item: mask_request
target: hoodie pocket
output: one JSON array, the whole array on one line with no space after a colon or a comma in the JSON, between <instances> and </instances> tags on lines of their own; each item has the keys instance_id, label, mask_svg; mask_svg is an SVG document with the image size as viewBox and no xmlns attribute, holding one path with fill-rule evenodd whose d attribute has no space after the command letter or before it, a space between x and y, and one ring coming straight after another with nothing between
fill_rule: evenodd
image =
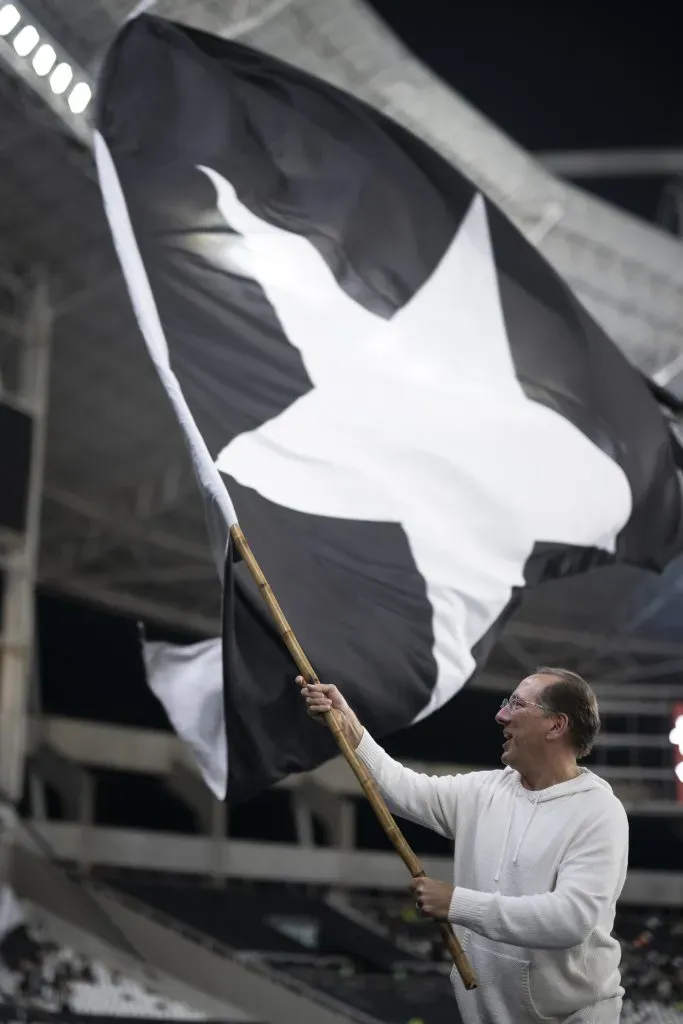
<instances>
[{"instance_id":1,"label":"hoodie pocket","mask_svg":"<svg viewBox=\"0 0 683 1024\"><path fill-rule=\"evenodd\" d=\"M469 933L464 944L477 979L478 987L474 993L479 1007L481 1019L498 1022L509 1021L515 1024L536 1024L547 1019L540 1016L535 1010L531 998L529 978L530 962L500 951L500 944L489 944L487 940ZM451 975L454 985L458 984L457 976Z\"/></svg>"}]
</instances>

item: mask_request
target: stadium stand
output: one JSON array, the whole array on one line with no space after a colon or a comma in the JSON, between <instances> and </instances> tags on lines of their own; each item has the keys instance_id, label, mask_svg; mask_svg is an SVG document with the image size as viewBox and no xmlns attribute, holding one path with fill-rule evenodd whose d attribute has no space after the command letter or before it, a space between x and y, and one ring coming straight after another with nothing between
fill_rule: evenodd
<instances>
[{"instance_id":1,"label":"stadium stand","mask_svg":"<svg viewBox=\"0 0 683 1024\"><path fill-rule=\"evenodd\" d=\"M414 1019L429 1024L453 1023L455 1010L448 979L450 965L431 924L419 916L410 902L402 895L356 891L350 894L293 885L230 883L224 888L148 876L143 880L134 873L118 872L109 882L141 900L241 951L242 956L260 958L273 967L388 1024L403 1024ZM622 1020L638 1024L681 1024L683 1020L683 921L678 913L628 907L619 912L615 930L623 949L622 967L626 996Z\"/></svg>"},{"instance_id":2,"label":"stadium stand","mask_svg":"<svg viewBox=\"0 0 683 1024\"><path fill-rule=\"evenodd\" d=\"M630 998L636 1007L649 1003L658 1003L672 1007L683 1015L683 921L679 913L658 911L654 913L645 909L636 910L630 908L619 915L617 931L622 943L622 976Z\"/></svg>"},{"instance_id":3,"label":"stadium stand","mask_svg":"<svg viewBox=\"0 0 683 1024\"><path fill-rule=\"evenodd\" d=\"M205 1014L143 986L113 970L103 963L84 956L56 941L45 921L30 925L20 922L7 933L0 944L0 999L6 1010L46 1014L51 1017L68 1015L70 1019L81 1017L96 1017L100 1022L108 1019L205 1020Z\"/></svg>"},{"instance_id":4,"label":"stadium stand","mask_svg":"<svg viewBox=\"0 0 683 1024\"><path fill-rule=\"evenodd\" d=\"M8 885L0 888L0 1020L68 1021L72 1024L91 1024L96 1021L100 1024L125 1021L129 1024L144 1021L197 1021L210 1019L206 1013L158 990L154 985L142 983L94 956L77 951L63 941L48 916L33 913L29 916Z\"/></svg>"}]
</instances>

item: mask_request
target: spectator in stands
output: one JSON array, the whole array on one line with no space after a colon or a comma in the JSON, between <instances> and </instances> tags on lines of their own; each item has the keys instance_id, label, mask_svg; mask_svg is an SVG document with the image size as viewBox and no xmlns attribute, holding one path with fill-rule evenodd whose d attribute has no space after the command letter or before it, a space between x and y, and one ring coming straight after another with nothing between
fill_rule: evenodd
<instances>
[{"instance_id":1,"label":"spectator in stands","mask_svg":"<svg viewBox=\"0 0 683 1024\"><path fill-rule=\"evenodd\" d=\"M310 715L322 722L321 715L333 708L341 715L345 735L371 772L392 811L455 840L453 884L426 878L414 879L411 885L420 912L435 919L448 920L456 927L477 976L478 989L466 993L453 971L452 980L464 1024L534 1024L543 1018L575 1024L618 1024L624 992L619 974L620 944L612 935L616 904L626 878L629 824L623 807L605 782L576 762L589 754L600 726L596 697L584 679L563 669L541 668L520 682L512 696L504 701L495 718L503 730L502 770L470 772L454 776L432 777L409 770L391 758L366 731L335 685L299 683Z\"/></svg>"}]
</instances>

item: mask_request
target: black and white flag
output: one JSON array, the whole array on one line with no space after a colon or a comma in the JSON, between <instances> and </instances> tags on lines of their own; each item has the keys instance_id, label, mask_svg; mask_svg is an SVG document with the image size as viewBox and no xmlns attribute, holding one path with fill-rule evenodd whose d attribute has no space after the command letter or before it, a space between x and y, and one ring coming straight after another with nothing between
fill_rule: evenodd
<instances>
[{"instance_id":1,"label":"black and white flag","mask_svg":"<svg viewBox=\"0 0 683 1024\"><path fill-rule=\"evenodd\" d=\"M617 559L660 570L682 549L681 495L669 429L646 385L552 269L489 200L424 144L362 103L291 67L241 46L145 15L126 24L110 51L101 77L95 145L102 191L119 256L145 341L187 439L209 511L220 562L236 514L304 649L323 679L338 682L369 728L380 737L432 713L461 690L523 587ZM293 771L309 769L335 753L331 737L308 720L293 681L294 670L249 579L227 549L224 638L188 648L148 645L149 680L177 730L192 745L208 784L220 795L243 798Z\"/></svg>"}]
</instances>

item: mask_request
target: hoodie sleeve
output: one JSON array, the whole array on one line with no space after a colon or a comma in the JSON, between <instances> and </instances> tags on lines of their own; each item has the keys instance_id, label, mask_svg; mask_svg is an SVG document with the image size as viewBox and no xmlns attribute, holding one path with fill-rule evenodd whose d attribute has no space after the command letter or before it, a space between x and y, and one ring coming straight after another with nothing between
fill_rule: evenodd
<instances>
[{"instance_id":1,"label":"hoodie sleeve","mask_svg":"<svg viewBox=\"0 0 683 1024\"><path fill-rule=\"evenodd\" d=\"M569 846L560 866L554 891L526 896L509 896L456 887L450 904L449 919L452 923L465 927L489 939L528 948L551 949L568 949L583 943L594 929L604 908L617 899L625 880L628 852L628 821L623 806L614 798L604 810L586 821L585 825Z\"/></svg>"},{"instance_id":2,"label":"hoodie sleeve","mask_svg":"<svg viewBox=\"0 0 683 1024\"><path fill-rule=\"evenodd\" d=\"M448 838L454 838L458 796L468 775L442 776L431 776L413 771L391 758L365 729L356 751L370 771L391 812L429 828Z\"/></svg>"}]
</instances>

